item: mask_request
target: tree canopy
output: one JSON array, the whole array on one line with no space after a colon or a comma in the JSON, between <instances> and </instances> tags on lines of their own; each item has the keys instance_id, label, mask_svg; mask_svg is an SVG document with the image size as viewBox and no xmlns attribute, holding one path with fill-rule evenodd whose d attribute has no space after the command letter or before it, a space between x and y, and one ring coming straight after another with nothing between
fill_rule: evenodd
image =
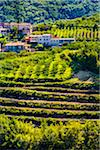
<instances>
[{"instance_id":1,"label":"tree canopy","mask_svg":"<svg viewBox=\"0 0 100 150\"><path fill-rule=\"evenodd\" d=\"M50 0L16 0L0 0L0 22L27 22L36 23L49 22L61 19L71 19L84 16L89 16L95 13L99 12L99 0L61 0L54 0L56 1Z\"/></svg>"}]
</instances>

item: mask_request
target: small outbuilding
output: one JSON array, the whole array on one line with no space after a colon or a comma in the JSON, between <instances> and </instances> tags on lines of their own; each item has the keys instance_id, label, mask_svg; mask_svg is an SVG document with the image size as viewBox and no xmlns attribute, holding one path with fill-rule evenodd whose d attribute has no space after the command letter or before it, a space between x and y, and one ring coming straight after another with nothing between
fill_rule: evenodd
<instances>
[{"instance_id":1,"label":"small outbuilding","mask_svg":"<svg viewBox=\"0 0 100 150\"><path fill-rule=\"evenodd\" d=\"M22 50L29 50L30 46L27 44L23 42L9 42L11 43L7 43L4 48L4 51L8 52L11 51L16 52L20 52Z\"/></svg>"}]
</instances>

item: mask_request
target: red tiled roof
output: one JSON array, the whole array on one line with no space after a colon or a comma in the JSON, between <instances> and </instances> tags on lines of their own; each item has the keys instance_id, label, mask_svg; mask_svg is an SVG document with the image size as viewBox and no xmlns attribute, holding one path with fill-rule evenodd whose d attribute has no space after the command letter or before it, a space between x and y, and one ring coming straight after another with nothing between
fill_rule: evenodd
<instances>
[{"instance_id":1,"label":"red tiled roof","mask_svg":"<svg viewBox=\"0 0 100 150\"><path fill-rule=\"evenodd\" d=\"M9 43L8 43L4 46L25 46L26 43L20 42L11 42Z\"/></svg>"}]
</instances>

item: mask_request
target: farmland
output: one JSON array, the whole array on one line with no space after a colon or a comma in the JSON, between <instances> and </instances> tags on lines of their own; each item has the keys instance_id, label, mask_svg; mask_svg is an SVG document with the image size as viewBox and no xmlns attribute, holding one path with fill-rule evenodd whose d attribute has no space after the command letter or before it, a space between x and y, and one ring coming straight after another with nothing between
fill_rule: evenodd
<instances>
[{"instance_id":1,"label":"farmland","mask_svg":"<svg viewBox=\"0 0 100 150\"><path fill-rule=\"evenodd\" d=\"M59 29L58 27L55 31L53 27L49 32L49 29L46 31L51 33L55 36L64 37L70 37L74 34L77 40L76 42L63 45L62 47L57 47L49 48L43 47L42 51L37 50L34 52L21 51L20 53L10 52L1 52L0 55L0 149L3 150L34 150L81 150L99 150L99 118L100 114L99 109L100 108L99 101L100 100L99 93L99 67L100 63L99 56L99 44L98 37L99 31L97 26L94 31L89 31L92 29L82 27L81 29L78 27L70 28L66 26L66 29L61 29L60 26L63 23L58 23ZM40 31L38 24L37 30L33 33L41 33L45 31Z\"/></svg>"},{"instance_id":2,"label":"farmland","mask_svg":"<svg viewBox=\"0 0 100 150\"><path fill-rule=\"evenodd\" d=\"M44 145L44 150L49 149L48 141L49 143L48 135L48 131L54 135L49 135L55 139L54 149L58 149L63 147L63 149L68 148L75 148L75 145L77 146L79 150L82 145L85 141L87 136L89 136L89 140L92 142L91 146L87 144L82 148L86 149L88 147L98 149L98 140L97 142L98 133L97 131L99 127L98 125L99 113L99 102L98 87L96 84L93 89L93 83L88 83L88 88L86 82L82 83L77 83L77 90L73 85L76 83L71 83L67 81L66 87L62 81L62 87L58 87L57 84L61 85L61 82L41 82L27 83L19 82L21 83L10 81L10 85L9 83L8 86L6 81L6 88L5 84L1 84L0 91L0 107L1 127L2 123L7 121L7 126L14 131L12 131L15 140L11 142L11 147L15 149L16 148L22 148L27 149L28 146L31 149L35 147L42 150L42 144ZM58 138L63 141L56 133L60 131L61 136L63 136L63 133L66 129L66 135L69 131L72 137L75 137L76 131L83 140L75 138L75 144L74 143L70 146L70 139L66 146L65 142L59 145L57 137ZM29 137L32 133L34 128L34 132L37 132L38 129L38 133L31 135L36 137L35 141L41 141L37 144L31 139L34 144L30 142L25 140L24 137L25 136ZM5 148L10 141L10 137L8 133L7 134L8 130L5 126L5 129L2 134L3 134L4 138L8 138L4 146L2 143L1 147ZM90 138L91 134L91 130L93 132L96 144ZM24 134L23 138L17 136L19 133L18 129ZM25 145L24 146L18 141L23 140ZM70 83L73 88L66 88ZM14 128L10 124L14 121ZM40 143L46 138L45 143ZM78 139L81 143L76 143ZM65 135L67 139L70 136ZM22 126L24 127L25 131L23 131ZM19 145L14 144L16 141ZM84 130L88 129L88 133ZM87 89L84 89L86 85ZM35 127L32 126L33 123ZM41 132L43 128L43 133ZM58 130L59 127L59 131Z\"/></svg>"},{"instance_id":3,"label":"farmland","mask_svg":"<svg viewBox=\"0 0 100 150\"><path fill-rule=\"evenodd\" d=\"M22 87L1 87L0 90L0 96L1 94L0 103L0 112L3 113L15 115L25 115L38 117L42 117L65 118L87 118L97 119L99 116L99 105L98 86L94 88L97 88L93 90L92 91L89 87L88 90L77 89L77 90L69 88L53 87L53 84L55 83L49 82L52 83L52 87L48 87L48 86L45 81L45 85L43 82L41 87L38 82L35 86L35 82L32 86L32 83L31 86L27 85L27 84ZM38 83L38 88L37 86Z\"/></svg>"},{"instance_id":4,"label":"farmland","mask_svg":"<svg viewBox=\"0 0 100 150\"><path fill-rule=\"evenodd\" d=\"M99 15L98 14L88 17L78 18L70 20L59 20L52 23L44 24L43 23L39 24L33 26L33 32L34 30L33 34L40 34L47 33L51 34L55 37L66 38L74 38L78 41L97 41L99 40L100 28L98 24L99 24Z\"/></svg>"}]
</instances>

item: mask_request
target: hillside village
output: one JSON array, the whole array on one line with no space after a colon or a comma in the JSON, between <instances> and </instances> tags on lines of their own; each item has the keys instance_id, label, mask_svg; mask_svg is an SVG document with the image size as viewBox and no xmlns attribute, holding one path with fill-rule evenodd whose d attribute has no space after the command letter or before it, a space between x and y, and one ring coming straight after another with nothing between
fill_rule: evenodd
<instances>
[{"instance_id":1,"label":"hillside village","mask_svg":"<svg viewBox=\"0 0 100 150\"><path fill-rule=\"evenodd\" d=\"M0 0L0 150L99 150L100 148L99 140L100 120L100 95L99 97L100 89L100 77L99 73L100 63L99 54L100 56L100 29L99 0L21 0Z\"/></svg>"},{"instance_id":2,"label":"hillside village","mask_svg":"<svg viewBox=\"0 0 100 150\"><path fill-rule=\"evenodd\" d=\"M99 19L98 15L94 15L86 18L80 18L69 20L62 20L50 23L45 24L45 23L38 24L34 24L22 22L18 23L14 22L6 23L8 22L0 22L0 51L11 51L20 52L21 50L25 50L33 52L34 50L39 48L43 50L43 47L53 47L57 46L58 47L62 47L63 45L67 45L68 43L72 43L76 41L78 42L87 41L87 42L92 41L99 41L99 32L100 30Z\"/></svg>"},{"instance_id":3,"label":"hillside village","mask_svg":"<svg viewBox=\"0 0 100 150\"><path fill-rule=\"evenodd\" d=\"M11 33L14 28L18 29L18 33L22 33L24 36L24 41L10 41L8 42L4 45L0 45L1 49L0 51L9 51L20 52L22 50L26 50L31 51L33 50L30 45L31 44L36 44L34 45L41 44L44 46L48 47L48 46L52 47L57 46L62 46L63 44L68 43L75 42L75 38L65 38L53 37L53 35L49 34L32 35L32 32L34 32L31 24L29 23L0 23L0 32L1 36L6 36L10 33Z\"/></svg>"}]
</instances>

